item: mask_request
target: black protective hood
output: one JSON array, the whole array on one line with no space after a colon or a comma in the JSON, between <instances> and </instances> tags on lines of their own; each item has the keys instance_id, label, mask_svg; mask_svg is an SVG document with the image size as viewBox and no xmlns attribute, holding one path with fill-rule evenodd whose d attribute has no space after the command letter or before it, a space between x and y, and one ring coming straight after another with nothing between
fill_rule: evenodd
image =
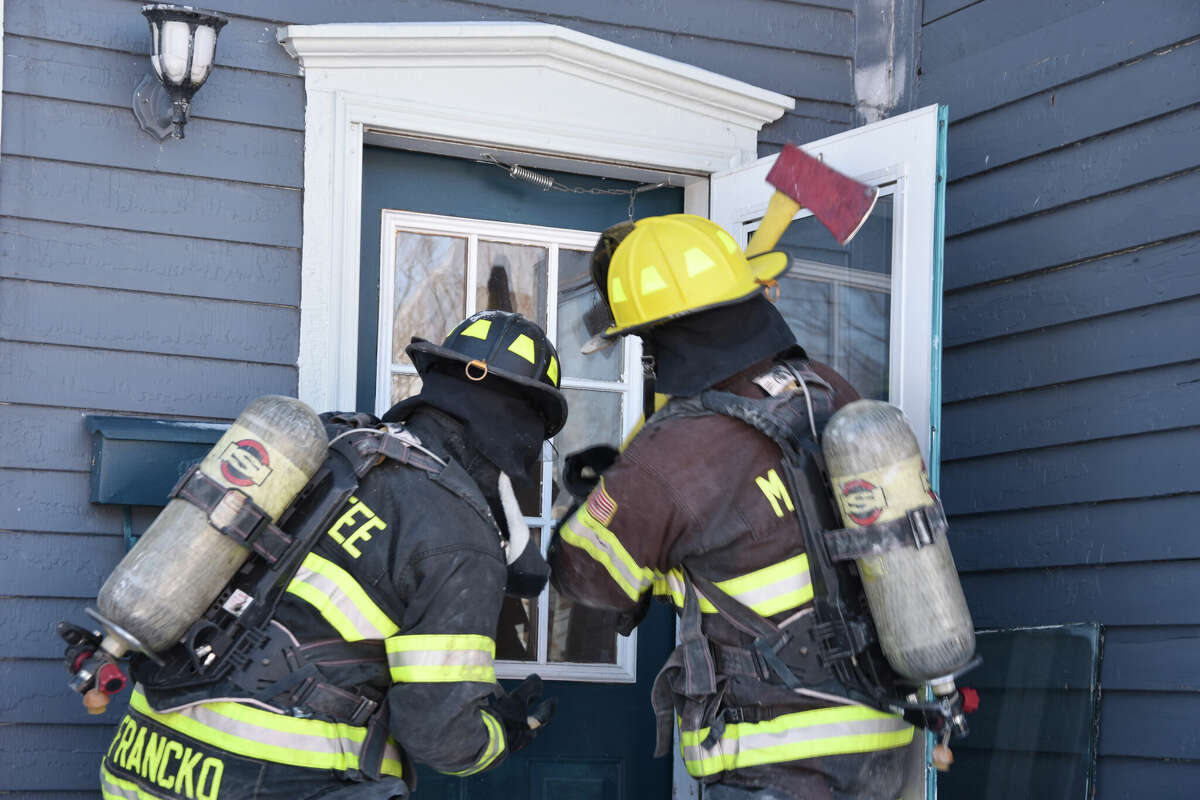
<instances>
[{"instance_id":1,"label":"black protective hood","mask_svg":"<svg viewBox=\"0 0 1200 800\"><path fill-rule=\"evenodd\" d=\"M710 309L675 319L642 332L641 336L653 351L656 367L655 391L677 397L691 397L758 362L772 357L796 344L796 339L781 314L771 302L760 294L746 301Z\"/></svg>"},{"instance_id":2,"label":"black protective hood","mask_svg":"<svg viewBox=\"0 0 1200 800\"><path fill-rule=\"evenodd\" d=\"M398 403L382 416L383 422L400 422L422 405L431 406L448 414L463 424L465 438L470 445L519 485L526 485L540 456L545 434L544 418L530 405L527 397L501 379L490 376L479 382L469 381L455 373L444 372L436 365L424 373L422 389L419 394Z\"/></svg>"}]
</instances>

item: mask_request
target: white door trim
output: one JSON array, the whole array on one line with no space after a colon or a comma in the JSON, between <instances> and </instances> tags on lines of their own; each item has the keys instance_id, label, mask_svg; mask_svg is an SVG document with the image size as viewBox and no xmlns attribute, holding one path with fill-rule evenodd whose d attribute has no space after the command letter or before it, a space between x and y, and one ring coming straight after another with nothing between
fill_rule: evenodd
<instances>
[{"instance_id":1,"label":"white door trim","mask_svg":"<svg viewBox=\"0 0 1200 800\"><path fill-rule=\"evenodd\" d=\"M411 137L519 150L578 164L577 171L594 172L596 162L703 177L756 159L758 129L794 106L793 99L694 67L559 27L540 23L397 23L393 24L286 26L278 29L278 40L303 67L307 94L303 217L299 397L319 409L353 409L356 392L362 148L364 132L382 131ZM707 182L699 179L684 195L687 210L707 214Z\"/></svg>"}]
</instances>

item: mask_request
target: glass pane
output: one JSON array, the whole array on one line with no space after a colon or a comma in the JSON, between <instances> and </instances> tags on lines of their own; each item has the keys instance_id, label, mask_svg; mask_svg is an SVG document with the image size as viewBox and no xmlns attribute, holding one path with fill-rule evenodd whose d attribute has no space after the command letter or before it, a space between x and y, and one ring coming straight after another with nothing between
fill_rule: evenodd
<instances>
[{"instance_id":1,"label":"glass pane","mask_svg":"<svg viewBox=\"0 0 1200 800\"><path fill-rule=\"evenodd\" d=\"M615 613L576 605L561 595L551 586L549 597L548 656L550 662L566 662L616 664L617 638Z\"/></svg>"},{"instance_id":2,"label":"glass pane","mask_svg":"<svg viewBox=\"0 0 1200 800\"><path fill-rule=\"evenodd\" d=\"M397 231L394 277L392 342L391 363L411 363L404 351L411 338L417 336L439 343L452 328L465 317L465 282L467 259L467 241L463 238Z\"/></svg>"},{"instance_id":3,"label":"glass pane","mask_svg":"<svg viewBox=\"0 0 1200 800\"><path fill-rule=\"evenodd\" d=\"M567 399L569 411L567 424L554 440L556 454L555 458L552 515L556 520L562 517L573 501L569 493L560 486L560 476L566 456L573 452L598 444L620 445L621 436L622 394L592 390L566 389L564 393Z\"/></svg>"},{"instance_id":4,"label":"glass pane","mask_svg":"<svg viewBox=\"0 0 1200 800\"><path fill-rule=\"evenodd\" d=\"M970 736L953 744L955 763L949 771L938 775L938 795L951 798L968 797L978 800L996 800L1023 797L1080 800L1092 798L1098 728L1100 630L1096 622L1027 629L977 631L977 652L983 659L982 665L963 676L958 684L976 688L980 699L979 709L969 716Z\"/></svg>"},{"instance_id":5,"label":"glass pane","mask_svg":"<svg viewBox=\"0 0 1200 800\"><path fill-rule=\"evenodd\" d=\"M559 249L559 281L556 343L565 376L617 381L621 379L624 360L624 338L618 339L615 345L585 356L579 350L595 334L600 332L611 323L610 314L590 276L590 252Z\"/></svg>"},{"instance_id":6,"label":"glass pane","mask_svg":"<svg viewBox=\"0 0 1200 800\"><path fill-rule=\"evenodd\" d=\"M506 595L501 609L496 638L496 658L502 660L535 661L537 657L537 600L517 598ZM535 545L541 547L542 528L531 528L530 533Z\"/></svg>"},{"instance_id":7,"label":"glass pane","mask_svg":"<svg viewBox=\"0 0 1200 800\"><path fill-rule=\"evenodd\" d=\"M401 400L408 398L419 393L422 385L422 380L419 375L411 374L393 373L391 377L391 402L393 405Z\"/></svg>"},{"instance_id":8,"label":"glass pane","mask_svg":"<svg viewBox=\"0 0 1200 800\"><path fill-rule=\"evenodd\" d=\"M518 312L545 328L548 248L537 246L519 245L480 239L478 243L476 310L493 309Z\"/></svg>"},{"instance_id":9,"label":"glass pane","mask_svg":"<svg viewBox=\"0 0 1200 800\"><path fill-rule=\"evenodd\" d=\"M792 264L780 281L781 296L777 303L800 343L813 359L829 364L846 377L864 397L887 400L889 385L890 280L892 259L893 197L887 194L879 199L870 217L849 245L841 246L815 217L809 216L792 222L777 247L788 254Z\"/></svg>"}]
</instances>

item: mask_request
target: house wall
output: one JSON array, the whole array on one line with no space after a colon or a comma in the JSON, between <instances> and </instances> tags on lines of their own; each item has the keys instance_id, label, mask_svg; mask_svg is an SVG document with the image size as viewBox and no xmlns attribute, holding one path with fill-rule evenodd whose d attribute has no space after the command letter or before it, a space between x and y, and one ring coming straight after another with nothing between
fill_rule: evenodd
<instances>
[{"instance_id":1,"label":"house wall","mask_svg":"<svg viewBox=\"0 0 1200 800\"><path fill-rule=\"evenodd\" d=\"M296 64L275 41L276 26L289 23L444 20L534 20L554 23L731 76L797 98L797 109L762 132L762 152L844 130L854 119L852 64L855 36L854 0L744 0L733 14L725 0L693 0L665 5L655 0L508 0L502 4L445 0L211 0L203 4L234 15L217 42L217 69L197 96L184 141L158 143L140 131L129 109L133 89L149 70L147 27L134 0L7 0L4 19L3 124L0 164L0 686L0 795L48 800L96 797L96 768L116 715L90 719L67 691L53 624L60 618L76 619L123 551L121 509L88 503L89 443L81 417L90 412L228 420L260 393L295 393L299 314L304 92ZM155 510L135 509L134 530L146 527Z\"/></svg>"},{"instance_id":2,"label":"house wall","mask_svg":"<svg viewBox=\"0 0 1200 800\"><path fill-rule=\"evenodd\" d=\"M1187 0L924 0L916 104L948 103L950 114L945 256L943 490L952 518L955 553L976 622L980 627L1021 626L1096 620L1105 625L1097 798L1193 797L1200 782L1200 602L1200 539L1196 536L1200 494L1200 219L1195 200L1200 180L1200 5Z\"/></svg>"}]
</instances>

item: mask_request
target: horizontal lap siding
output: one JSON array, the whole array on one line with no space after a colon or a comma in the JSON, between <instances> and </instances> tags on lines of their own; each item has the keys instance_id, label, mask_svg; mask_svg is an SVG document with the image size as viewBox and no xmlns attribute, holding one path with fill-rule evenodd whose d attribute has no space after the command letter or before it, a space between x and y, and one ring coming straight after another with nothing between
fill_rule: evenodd
<instances>
[{"instance_id":1,"label":"horizontal lap siding","mask_svg":"<svg viewBox=\"0 0 1200 800\"><path fill-rule=\"evenodd\" d=\"M296 392L305 95L298 66L275 41L279 24L333 22L535 20L559 25L721 73L792 96L797 107L761 132L761 152L847 130L853 124L852 57L854 46L854 0L750 0L733 12L725 0L664 4L651 0L513 0L499 5L455 0L356 0L220 0L204 4L233 15L219 37L216 68L194 102L185 140L159 143L139 131L130 109L132 91L149 71L147 27L136 0L7 0L4 19L4 124L0 170L0 499L0 668L16 702L0 704L0 795L55 800L96 800L96 767L115 715L89 719L65 688L53 624L66 616L75 619L123 551L121 508L89 504L90 439L82 420L88 412L231 420L257 394ZM135 533L149 525L155 509L135 508Z\"/></svg>"},{"instance_id":2,"label":"horizontal lap siding","mask_svg":"<svg viewBox=\"0 0 1200 800\"><path fill-rule=\"evenodd\" d=\"M1195 600L1200 587L1200 358L1200 221L1194 200L1200 187L1200 5L1172 0L981 0L925 0L918 101L948 103L950 114L944 296L943 481L956 555L973 615L982 628L1099 620L1105 627L1097 798L1192 797L1200 780L1200 737L1194 722L1200 704L1200 616ZM1051 758L1040 768L1054 772L1064 766ZM1009 757L1019 770L1024 754Z\"/></svg>"}]
</instances>

